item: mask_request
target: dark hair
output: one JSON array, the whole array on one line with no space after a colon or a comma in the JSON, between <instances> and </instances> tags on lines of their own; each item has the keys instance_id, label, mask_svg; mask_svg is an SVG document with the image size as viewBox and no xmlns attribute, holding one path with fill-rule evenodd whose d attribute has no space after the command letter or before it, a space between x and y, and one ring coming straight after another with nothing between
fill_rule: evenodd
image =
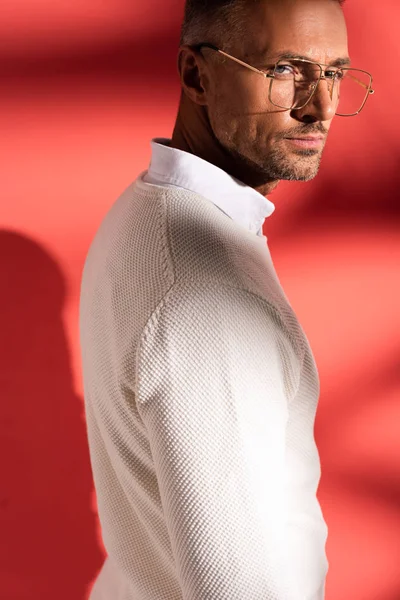
<instances>
[{"instance_id":1,"label":"dark hair","mask_svg":"<svg viewBox=\"0 0 400 600\"><path fill-rule=\"evenodd\" d=\"M217 45L224 43L224 49L229 52L229 41L233 40L243 33L244 35L245 19L246 13L251 5L258 4L261 0L186 0L184 15L181 31L180 44L194 45L199 43L206 42L213 43ZM345 0L333 0L338 2L341 6Z\"/></svg>"}]
</instances>

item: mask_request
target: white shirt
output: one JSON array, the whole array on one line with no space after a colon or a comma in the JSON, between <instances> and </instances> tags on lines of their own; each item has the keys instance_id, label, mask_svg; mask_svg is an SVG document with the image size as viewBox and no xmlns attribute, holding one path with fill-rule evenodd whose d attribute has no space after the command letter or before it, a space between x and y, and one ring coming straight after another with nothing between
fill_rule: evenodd
<instances>
[{"instance_id":1,"label":"white shirt","mask_svg":"<svg viewBox=\"0 0 400 600\"><path fill-rule=\"evenodd\" d=\"M147 174L140 175L118 198L103 220L90 247L83 271L80 306L80 333L87 432L103 540L108 555L90 596L90 600L323 600L328 565L325 552L327 529L316 494L320 476L320 463L313 430L319 395L319 378L311 348L275 272L268 246L257 232L273 207L268 200L197 158L154 142L151 172L158 183L149 183Z\"/></svg>"},{"instance_id":2,"label":"white shirt","mask_svg":"<svg viewBox=\"0 0 400 600\"><path fill-rule=\"evenodd\" d=\"M265 219L275 211L275 205L255 190L227 173L218 167L193 154L169 146L171 140L166 138L155 138L151 141L152 153L150 165L147 173L144 177L144 181L155 184L177 186L197 193L209 199L226 214L251 231L267 239L262 233L262 229Z\"/></svg>"}]
</instances>

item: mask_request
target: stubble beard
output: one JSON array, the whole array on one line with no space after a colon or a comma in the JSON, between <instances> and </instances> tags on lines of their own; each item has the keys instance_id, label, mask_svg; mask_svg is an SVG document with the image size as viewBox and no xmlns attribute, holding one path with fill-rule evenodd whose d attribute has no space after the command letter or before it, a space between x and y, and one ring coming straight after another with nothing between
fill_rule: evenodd
<instances>
[{"instance_id":1,"label":"stubble beard","mask_svg":"<svg viewBox=\"0 0 400 600\"><path fill-rule=\"evenodd\" d=\"M270 181L286 180L291 181L309 181L315 177L318 173L322 157L322 152L314 149L301 149L290 153L289 155L277 147L271 150L266 157L256 158L250 158L248 154L240 151L236 147L225 144L225 148L231 155L233 159L241 169L244 167L250 172L254 173L254 177L259 183L262 181L266 183Z\"/></svg>"},{"instance_id":2,"label":"stubble beard","mask_svg":"<svg viewBox=\"0 0 400 600\"><path fill-rule=\"evenodd\" d=\"M244 169L253 174L254 178L258 183L281 180L298 181L309 181L317 175L321 162L323 149L296 149L286 150L282 147L283 141L289 133L277 135L271 148L263 155L258 155L254 152L254 148L240 148L241 144L235 138L226 126L221 128L215 126L226 119L219 119L217 114L210 123L217 140L238 166L238 172ZM299 133L305 135L311 133L327 133L323 126L319 125L304 125L300 132L299 128L292 134Z\"/></svg>"},{"instance_id":3,"label":"stubble beard","mask_svg":"<svg viewBox=\"0 0 400 600\"><path fill-rule=\"evenodd\" d=\"M318 173L322 157L322 152L312 149L303 149L293 152L289 155L285 154L281 149L275 148L270 153L264 168L265 175L273 179L279 180L300 181L308 181L314 178Z\"/></svg>"}]
</instances>

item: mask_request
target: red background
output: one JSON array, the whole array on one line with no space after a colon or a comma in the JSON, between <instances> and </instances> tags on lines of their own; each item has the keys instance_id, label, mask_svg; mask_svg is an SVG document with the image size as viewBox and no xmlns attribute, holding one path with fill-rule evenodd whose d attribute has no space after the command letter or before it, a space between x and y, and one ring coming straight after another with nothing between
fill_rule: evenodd
<instances>
[{"instance_id":1,"label":"red background","mask_svg":"<svg viewBox=\"0 0 400 600\"><path fill-rule=\"evenodd\" d=\"M0 130L1 204L0 256L1 264L1 382L0 597L5 600L83 600L103 561L85 431L78 337L78 310L80 278L87 249L102 217L121 192L148 166L151 137L171 135L180 92L174 63L184 0L67 0L6 1L0 21ZM400 421L399 208L398 29L399 17L398 0L348 0L346 8L353 65L373 72L376 92L359 117L335 119L319 175L312 183L283 183L270 197L277 209L264 226L278 275L313 348L321 379L321 395L315 430L323 468L318 495L329 527L327 551L330 564L326 600L400 600Z\"/></svg>"}]
</instances>

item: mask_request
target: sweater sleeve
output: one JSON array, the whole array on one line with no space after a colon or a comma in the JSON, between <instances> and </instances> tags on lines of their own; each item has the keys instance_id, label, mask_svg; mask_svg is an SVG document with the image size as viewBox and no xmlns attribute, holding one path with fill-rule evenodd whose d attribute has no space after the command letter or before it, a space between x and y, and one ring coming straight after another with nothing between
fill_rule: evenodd
<instances>
[{"instance_id":1,"label":"sweater sleeve","mask_svg":"<svg viewBox=\"0 0 400 600\"><path fill-rule=\"evenodd\" d=\"M184 600L288 600L290 575L285 559L285 439L289 402L295 381L296 359L289 337L275 308L264 300L244 290L218 286L193 284L176 290L159 308L146 326L137 355L136 396L138 410L148 434L167 529Z\"/></svg>"}]
</instances>

